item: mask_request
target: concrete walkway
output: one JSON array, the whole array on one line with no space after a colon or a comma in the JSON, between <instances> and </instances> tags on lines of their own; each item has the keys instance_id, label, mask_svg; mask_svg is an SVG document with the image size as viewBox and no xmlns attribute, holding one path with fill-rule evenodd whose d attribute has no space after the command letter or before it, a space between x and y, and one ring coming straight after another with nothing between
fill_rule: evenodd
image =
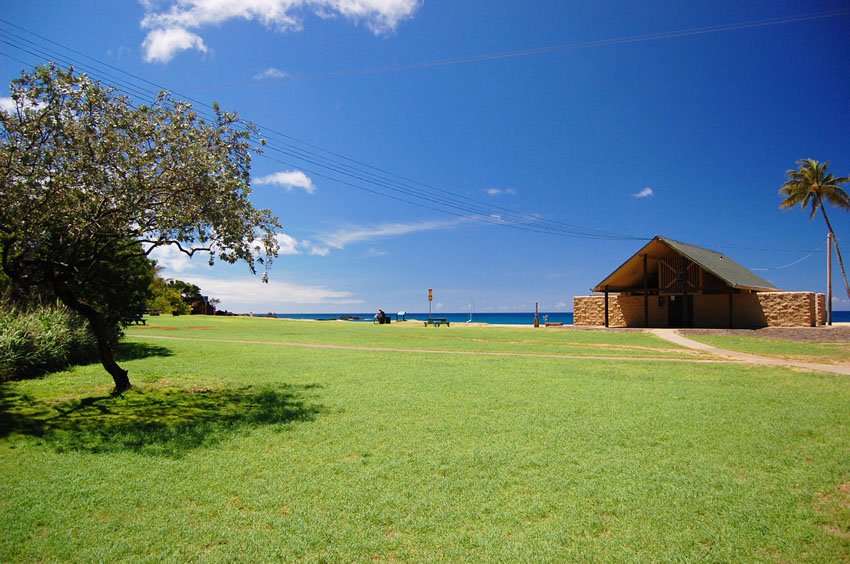
<instances>
[{"instance_id":1,"label":"concrete walkway","mask_svg":"<svg viewBox=\"0 0 850 564\"><path fill-rule=\"evenodd\" d=\"M775 366L802 369L812 371L833 373L850 376L850 365L844 364L837 365L794 361L760 356L746 353L722 349L690 339L680 334L676 329L657 328L646 330L660 338L684 347L708 353L718 357L733 361L750 364L768 366Z\"/></svg>"}]
</instances>

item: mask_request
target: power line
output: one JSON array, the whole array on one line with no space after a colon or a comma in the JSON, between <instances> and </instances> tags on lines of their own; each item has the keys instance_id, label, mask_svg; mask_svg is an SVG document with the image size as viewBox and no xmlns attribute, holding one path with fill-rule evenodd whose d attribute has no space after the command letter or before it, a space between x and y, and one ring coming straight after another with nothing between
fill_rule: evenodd
<instances>
[{"instance_id":1,"label":"power line","mask_svg":"<svg viewBox=\"0 0 850 564\"><path fill-rule=\"evenodd\" d=\"M268 140L264 148L349 178L345 180L312 169L308 170L301 164L276 160L282 164L306 170L312 174L379 196L480 222L545 234L600 239L630 239L645 240L645 238L592 229L522 213L505 207L482 202L478 200L402 176L308 143L276 130L257 124L256 125ZM38 43L11 31L0 29L0 42L39 58L54 59L68 66L74 66L132 96L144 98L156 95L149 88L117 78L114 74ZM147 80L110 64L77 51L0 18L1 22L50 44L71 52L147 85L166 90L163 86ZM186 99L202 107L213 109L209 104L175 92L176 96ZM9 38L25 42L28 46L10 42ZM261 155L274 161L269 155ZM362 183L375 187L367 188Z\"/></svg>"},{"instance_id":2,"label":"power line","mask_svg":"<svg viewBox=\"0 0 850 564\"><path fill-rule=\"evenodd\" d=\"M423 69L466 64L586 49L696 36L701 35L771 26L820 19L832 18L850 15L847 9L828 12L730 24L616 38L556 45L510 51L484 53L471 56L382 67L377 67L358 70L321 73L313 75L292 75L286 80L307 80L319 78L336 78Z\"/></svg>"},{"instance_id":3,"label":"power line","mask_svg":"<svg viewBox=\"0 0 850 564\"><path fill-rule=\"evenodd\" d=\"M801 258L785 265L776 267L754 268L750 270L757 271L774 271L781 270L795 266L803 262L815 254L821 252L819 248L817 251L813 251Z\"/></svg>"},{"instance_id":4,"label":"power line","mask_svg":"<svg viewBox=\"0 0 850 564\"><path fill-rule=\"evenodd\" d=\"M265 154L260 156L278 163L304 170L314 175L378 196L477 221L546 234L573 237L624 240L646 240L646 238L593 229L528 214L479 200L403 176L320 147L260 124L254 124L266 139L266 149L344 177L340 178L303 165L277 159ZM357 74L441 66L588 48L682 37L848 15L850 11L836 11L814 14L619 38L514 51L484 54L476 56L353 72ZM121 79L109 72L8 30L0 29L0 42L38 58L54 59L68 66L76 66L98 79L133 97L144 98L157 96L149 87L169 90L165 87L0 18L0 22L47 43L132 79ZM177 92L172 92L178 97L210 110L214 109L212 105ZM5 53L1 54L22 63L26 63ZM196 108L199 115L205 115Z\"/></svg>"}]
</instances>

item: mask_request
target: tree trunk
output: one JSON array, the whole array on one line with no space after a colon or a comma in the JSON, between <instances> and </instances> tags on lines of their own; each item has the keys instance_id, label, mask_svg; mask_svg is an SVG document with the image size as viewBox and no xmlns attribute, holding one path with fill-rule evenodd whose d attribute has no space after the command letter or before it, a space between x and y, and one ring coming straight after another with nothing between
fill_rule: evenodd
<instances>
[{"instance_id":1,"label":"tree trunk","mask_svg":"<svg viewBox=\"0 0 850 564\"><path fill-rule=\"evenodd\" d=\"M97 341L99 358L103 367L113 378L115 385L113 393L119 394L131 388L128 372L119 366L114 358L113 347L115 339L114 330L103 315L94 308L78 299L68 288L61 284L53 283L55 293L62 303L74 311L82 315L88 320L90 328Z\"/></svg>"},{"instance_id":2,"label":"tree trunk","mask_svg":"<svg viewBox=\"0 0 850 564\"><path fill-rule=\"evenodd\" d=\"M102 317L98 313L96 320L91 317L87 316L91 329L95 336L98 344L98 351L100 360L103 367L113 378L115 385L114 393L119 394L129 389L131 385L128 375L128 371L120 367L114 359L113 348L114 335L111 327L106 324Z\"/></svg>"},{"instance_id":3,"label":"tree trunk","mask_svg":"<svg viewBox=\"0 0 850 564\"><path fill-rule=\"evenodd\" d=\"M820 207L829 232L832 236L832 240L835 247L841 273L848 299L850 299L850 285L848 281L844 265L837 238L833 230L822 203ZM832 252L829 248L827 252Z\"/></svg>"}]
</instances>

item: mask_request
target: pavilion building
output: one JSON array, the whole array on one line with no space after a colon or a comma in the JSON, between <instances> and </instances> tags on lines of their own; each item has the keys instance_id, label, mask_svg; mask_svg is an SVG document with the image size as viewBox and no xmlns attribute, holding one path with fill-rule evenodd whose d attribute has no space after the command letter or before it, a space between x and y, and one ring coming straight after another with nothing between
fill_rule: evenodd
<instances>
[{"instance_id":1,"label":"pavilion building","mask_svg":"<svg viewBox=\"0 0 850 564\"><path fill-rule=\"evenodd\" d=\"M757 328L769 326L804 327L823 325L825 321L825 296L811 292L785 292L722 253L657 235L647 244L592 289L595 295L574 297L574 322L575 326L644 327Z\"/></svg>"}]
</instances>

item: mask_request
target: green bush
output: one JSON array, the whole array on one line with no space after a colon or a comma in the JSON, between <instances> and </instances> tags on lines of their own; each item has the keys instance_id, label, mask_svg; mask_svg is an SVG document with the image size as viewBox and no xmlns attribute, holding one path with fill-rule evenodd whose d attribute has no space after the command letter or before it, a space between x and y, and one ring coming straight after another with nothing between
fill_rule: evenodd
<instances>
[{"instance_id":1,"label":"green bush","mask_svg":"<svg viewBox=\"0 0 850 564\"><path fill-rule=\"evenodd\" d=\"M45 373L66 368L73 364L87 363L97 358L97 344L85 321L65 308L57 306L41 306L30 311L24 311L8 306L0 306L0 381L40 376Z\"/></svg>"}]
</instances>

